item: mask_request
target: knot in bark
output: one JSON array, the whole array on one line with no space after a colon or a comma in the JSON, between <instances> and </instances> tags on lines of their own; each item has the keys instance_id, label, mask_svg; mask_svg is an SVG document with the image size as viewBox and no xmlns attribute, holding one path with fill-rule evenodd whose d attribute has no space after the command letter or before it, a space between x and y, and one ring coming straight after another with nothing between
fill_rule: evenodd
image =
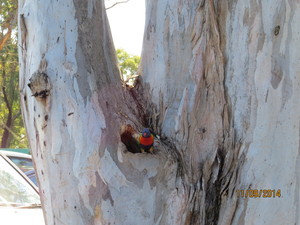
<instances>
[{"instance_id":1,"label":"knot in bark","mask_svg":"<svg viewBox=\"0 0 300 225\"><path fill-rule=\"evenodd\" d=\"M47 74L43 72L36 72L31 76L30 80L29 78L30 83L28 83L28 87L31 89L32 95L33 96L37 98L44 99L48 96L50 95L50 91L51 87L49 80L49 78Z\"/></svg>"}]
</instances>

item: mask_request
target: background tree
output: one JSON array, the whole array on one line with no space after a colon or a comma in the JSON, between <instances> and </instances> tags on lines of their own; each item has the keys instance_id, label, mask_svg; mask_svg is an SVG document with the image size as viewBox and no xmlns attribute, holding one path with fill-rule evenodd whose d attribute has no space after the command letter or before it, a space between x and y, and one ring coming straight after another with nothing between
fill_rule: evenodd
<instances>
[{"instance_id":1,"label":"background tree","mask_svg":"<svg viewBox=\"0 0 300 225\"><path fill-rule=\"evenodd\" d=\"M17 20L17 1L13 0L8 1L4 1L0 3L0 79L0 88L1 86L0 95L0 126L1 148L23 148L27 147L27 142L20 109L20 101L18 89L19 70L18 61L16 28Z\"/></svg>"},{"instance_id":2,"label":"background tree","mask_svg":"<svg viewBox=\"0 0 300 225\"><path fill-rule=\"evenodd\" d=\"M138 69L140 61L140 56L132 55L128 53L123 49L117 49L116 52L118 62L120 70L124 83L128 83L129 85L133 85L134 81L137 76Z\"/></svg>"},{"instance_id":3,"label":"background tree","mask_svg":"<svg viewBox=\"0 0 300 225\"><path fill-rule=\"evenodd\" d=\"M54 1L20 0L19 23L20 82L22 109L36 166L47 224L150 224L296 224L300 222L299 213L299 146L300 114L299 101L300 81L298 65L300 54L297 48L300 38L299 25L300 5L295 1L230 1L199 1L161 0L147 1L146 26L141 68L143 78L135 88L129 89L121 87L119 71L110 34L103 1L60 0ZM156 139L155 148L159 150L157 154L133 154L130 150L130 139L127 134L138 131L147 126L162 138ZM238 195L244 189L244 196Z\"/></svg>"},{"instance_id":4,"label":"background tree","mask_svg":"<svg viewBox=\"0 0 300 225\"><path fill-rule=\"evenodd\" d=\"M4 47L7 41L8 40L12 37L11 36L13 30L16 26L17 22L17 9L18 1L16 0L8 0L6 1L1 1L0 6L0 16L1 14L0 21L0 27L1 31L0 38L0 50Z\"/></svg>"}]
</instances>

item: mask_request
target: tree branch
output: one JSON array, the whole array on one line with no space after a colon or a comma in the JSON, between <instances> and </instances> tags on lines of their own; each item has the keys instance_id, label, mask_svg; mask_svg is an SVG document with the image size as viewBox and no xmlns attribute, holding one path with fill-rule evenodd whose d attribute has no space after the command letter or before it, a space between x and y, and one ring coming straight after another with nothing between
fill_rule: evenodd
<instances>
[{"instance_id":1,"label":"tree branch","mask_svg":"<svg viewBox=\"0 0 300 225\"><path fill-rule=\"evenodd\" d=\"M113 5L106 8L106 10L110 9L117 5L122 3L126 3L130 1L128 0L124 0L126 1L122 1L114 3Z\"/></svg>"},{"instance_id":2,"label":"tree branch","mask_svg":"<svg viewBox=\"0 0 300 225\"><path fill-rule=\"evenodd\" d=\"M11 112L11 106L9 101L8 98L5 86L2 86L2 90L5 104L9 112Z\"/></svg>"},{"instance_id":3,"label":"tree branch","mask_svg":"<svg viewBox=\"0 0 300 225\"><path fill-rule=\"evenodd\" d=\"M11 27L10 29L9 27L7 32L4 36L0 41L0 51L1 51L6 42L10 37L11 35L11 30L12 32Z\"/></svg>"},{"instance_id":4,"label":"tree branch","mask_svg":"<svg viewBox=\"0 0 300 225\"><path fill-rule=\"evenodd\" d=\"M9 140L10 134L12 130L9 128L11 127L13 122L12 121L12 108L9 102L7 94L5 87L6 86L2 86L2 89L5 103L8 110L8 112L7 119L5 124L3 123L5 127L4 130L1 141L1 148L5 148L8 147L9 143Z\"/></svg>"},{"instance_id":5,"label":"tree branch","mask_svg":"<svg viewBox=\"0 0 300 225\"><path fill-rule=\"evenodd\" d=\"M11 37L12 29L16 26L17 22L18 11L16 9L16 12L15 12L13 17L12 17L5 23L9 24L5 26L4 29L8 29L8 30L4 36L0 41L0 51L1 51L5 44L7 40Z\"/></svg>"},{"instance_id":6,"label":"tree branch","mask_svg":"<svg viewBox=\"0 0 300 225\"><path fill-rule=\"evenodd\" d=\"M19 110L18 113L13 116L12 120L15 121L21 114L21 110Z\"/></svg>"},{"instance_id":7,"label":"tree branch","mask_svg":"<svg viewBox=\"0 0 300 225\"><path fill-rule=\"evenodd\" d=\"M21 140L24 138L15 133L12 129L8 127L5 123L1 122L0 127L7 130L9 132L17 139Z\"/></svg>"}]
</instances>

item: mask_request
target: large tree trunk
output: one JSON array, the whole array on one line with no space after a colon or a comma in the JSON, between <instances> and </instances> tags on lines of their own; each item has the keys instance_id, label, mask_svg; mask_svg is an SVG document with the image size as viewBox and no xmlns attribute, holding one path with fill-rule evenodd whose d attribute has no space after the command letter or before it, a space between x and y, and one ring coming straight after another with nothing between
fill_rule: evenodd
<instances>
[{"instance_id":1,"label":"large tree trunk","mask_svg":"<svg viewBox=\"0 0 300 225\"><path fill-rule=\"evenodd\" d=\"M246 3L242 1L213 1L147 0L147 17L141 69L142 77L136 88L129 91L122 88L104 8L102 1L61 0L57 1L19 0L20 81L23 113L38 176L45 215L48 224L173 224L294 224L299 222L299 113L299 52L296 47L300 34L297 24L300 7L296 3L276 1ZM140 129L147 125L162 138L155 143L157 154L134 154L128 151L133 145L126 132ZM264 189L281 190L281 197L263 198L238 197L239 190Z\"/></svg>"},{"instance_id":2,"label":"large tree trunk","mask_svg":"<svg viewBox=\"0 0 300 225\"><path fill-rule=\"evenodd\" d=\"M156 131L170 140L175 145L183 160L184 170L187 177L185 183L191 187L185 190L187 205L181 224L299 224L299 109L299 65L300 55L298 49L300 35L298 23L300 7L296 2L288 1L176 1L158 0L147 2L147 16L142 62L144 80L149 87L150 101L155 104L153 115L160 115L152 120ZM272 199L264 198L265 189L271 189ZM245 194L252 196L241 198L242 192L238 190L248 190ZM258 189L254 199L252 191ZM281 212L290 212L286 216Z\"/></svg>"}]
</instances>

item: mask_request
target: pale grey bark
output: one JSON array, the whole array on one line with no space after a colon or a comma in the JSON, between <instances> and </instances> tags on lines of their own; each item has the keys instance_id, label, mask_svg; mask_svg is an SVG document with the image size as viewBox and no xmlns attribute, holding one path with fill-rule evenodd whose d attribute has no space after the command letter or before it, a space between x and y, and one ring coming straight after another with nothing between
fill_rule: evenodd
<instances>
[{"instance_id":1,"label":"pale grey bark","mask_svg":"<svg viewBox=\"0 0 300 225\"><path fill-rule=\"evenodd\" d=\"M142 61L143 78L151 94L149 101L154 103L150 111L160 116L153 118L153 124L162 136L173 142L182 158L187 177L185 181L189 191L185 191L187 207L181 224L295 224L299 223L299 135L299 104L296 103L299 95L299 65L300 55L298 49L300 35L297 23L300 9L299 4L293 1L178 1L147 1L147 14ZM255 198L238 198L238 190L256 190L270 189L281 192L282 197L268 198L259 197ZM280 212L290 212L284 215Z\"/></svg>"},{"instance_id":2,"label":"pale grey bark","mask_svg":"<svg viewBox=\"0 0 300 225\"><path fill-rule=\"evenodd\" d=\"M295 224L299 223L299 103L299 52L297 48L300 33L297 24L300 8L296 2L283 1L216 1L148 0L144 43L141 70L142 77L135 89L128 90L121 85L103 1L56 1L19 0L20 85L23 113L39 180L47 224L124 224L128 225L179 224ZM148 126L162 138L155 143L156 154L135 154L128 152L121 140L122 132L127 129L139 131L144 126ZM244 189L281 189L282 198L239 198L236 191ZM289 214L281 215L286 209Z\"/></svg>"}]
</instances>

